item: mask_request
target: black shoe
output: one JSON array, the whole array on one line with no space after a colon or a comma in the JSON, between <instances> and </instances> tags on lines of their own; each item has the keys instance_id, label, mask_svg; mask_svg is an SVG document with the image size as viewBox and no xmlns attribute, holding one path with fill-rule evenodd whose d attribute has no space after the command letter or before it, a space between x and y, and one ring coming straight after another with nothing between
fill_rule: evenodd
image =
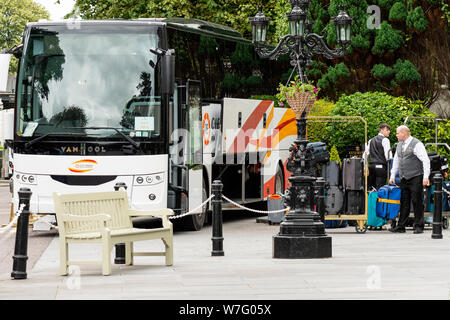
<instances>
[{"instance_id":1,"label":"black shoe","mask_svg":"<svg viewBox=\"0 0 450 320\"><path fill-rule=\"evenodd\" d=\"M389 231L396 233L404 233L406 232L405 228L393 227L394 228L390 228Z\"/></svg>"},{"instance_id":2,"label":"black shoe","mask_svg":"<svg viewBox=\"0 0 450 320\"><path fill-rule=\"evenodd\" d=\"M413 233L416 234L418 234L423 233L423 229L421 228L415 228Z\"/></svg>"}]
</instances>

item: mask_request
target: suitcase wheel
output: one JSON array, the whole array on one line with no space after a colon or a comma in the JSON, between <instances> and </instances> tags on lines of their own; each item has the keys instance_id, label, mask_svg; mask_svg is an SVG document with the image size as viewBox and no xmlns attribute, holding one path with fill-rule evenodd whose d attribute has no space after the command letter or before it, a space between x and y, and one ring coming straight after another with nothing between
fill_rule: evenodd
<instances>
[{"instance_id":1,"label":"suitcase wheel","mask_svg":"<svg viewBox=\"0 0 450 320\"><path fill-rule=\"evenodd\" d=\"M368 227L367 224L364 224L364 227L362 229L360 228L358 223L356 223L355 228L356 232L359 233L364 233L366 232Z\"/></svg>"},{"instance_id":2,"label":"suitcase wheel","mask_svg":"<svg viewBox=\"0 0 450 320\"><path fill-rule=\"evenodd\" d=\"M448 217L443 217L443 229L448 229L449 225Z\"/></svg>"}]
</instances>

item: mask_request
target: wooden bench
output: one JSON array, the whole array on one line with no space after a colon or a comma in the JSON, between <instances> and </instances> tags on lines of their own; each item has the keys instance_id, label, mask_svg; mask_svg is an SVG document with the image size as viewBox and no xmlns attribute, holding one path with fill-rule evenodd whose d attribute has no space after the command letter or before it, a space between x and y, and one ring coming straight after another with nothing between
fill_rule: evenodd
<instances>
[{"instance_id":1,"label":"wooden bench","mask_svg":"<svg viewBox=\"0 0 450 320\"><path fill-rule=\"evenodd\" d=\"M167 216L173 215L173 211L169 209L164 209L149 211L133 210L129 208L127 193L122 187L119 191L76 194L63 194L53 193L59 233L60 253L60 275L67 275L69 265L101 264L103 276L111 274L111 252L114 245L118 243L125 243L126 252L125 265L133 265L133 256L165 256L165 263L168 267L173 264L173 227ZM102 261L69 261L69 243L84 243L87 242L96 242L102 244ZM165 246L165 252L133 252L133 241L161 239ZM154 216L162 218L162 228L144 229L133 228L131 217L139 216Z\"/></svg>"}]
</instances>

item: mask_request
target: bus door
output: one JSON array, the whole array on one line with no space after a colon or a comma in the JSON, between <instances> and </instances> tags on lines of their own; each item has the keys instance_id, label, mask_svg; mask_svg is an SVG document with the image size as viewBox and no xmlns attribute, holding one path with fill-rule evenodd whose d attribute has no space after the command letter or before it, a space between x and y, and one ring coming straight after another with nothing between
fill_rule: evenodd
<instances>
[{"instance_id":1,"label":"bus door","mask_svg":"<svg viewBox=\"0 0 450 320\"><path fill-rule=\"evenodd\" d=\"M189 211L199 206L202 202L203 174L203 140L202 117L201 94L201 85L199 81L188 80L186 88L187 95L186 99L187 103L186 105L185 120L187 120L185 124L188 131L189 138L189 143L187 143L185 156L188 156L185 162L189 168L188 180L189 192ZM201 214L202 210L201 208L197 212Z\"/></svg>"},{"instance_id":2,"label":"bus door","mask_svg":"<svg viewBox=\"0 0 450 320\"><path fill-rule=\"evenodd\" d=\"M181 213L188 211L201 204L202 196L202 186L203 172L202 167L203 155L201 114L201 105L200 82L189 80L184 84L177 83L174 98L172 115L174 132L172 134L172 144L170 149L171 165L171 170L170 174L171 180L169 194L169 202L168 206L174 209L181 209Z\"/></svg>"}]
</instances>

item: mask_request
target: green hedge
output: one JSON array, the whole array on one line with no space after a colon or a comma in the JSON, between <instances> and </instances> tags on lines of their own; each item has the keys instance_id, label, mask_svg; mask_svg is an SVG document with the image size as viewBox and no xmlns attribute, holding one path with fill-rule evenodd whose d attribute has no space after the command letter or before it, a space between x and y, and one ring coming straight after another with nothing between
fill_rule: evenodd
<instances>
[{"instance_id":1,"label":"green hedge","mask_svg":"<svg viewBox=\"0 0 450 320\"><path fill-rule=\"evenodd\" d=\"M378 127L380 123L386 123L390 125L391 129L390 141L392 146L398 142L395 133L397 127L403 124L406 117L437 117L424 106L423 102L418 100L411 100L404 97L395 97L382 92L372 92L362 93L358 92L350 95L342 95L339 100L335 103L322 99L316 101L309 116L362 116L367 122L367 141L378 133ZM308 123L307 130L307 137L309 141L314 142L319 141L327 143L329 151L334 145L341 157L347 156L347 152L357 146L362 147L364 142L364 125L362 121L348 122L316 121L311 119ZM413 136L419 139L424 143L433 143L435 139L435 130L434 121L411 119L407 124ZM450 121L438 123L438 142L450 144ZM279 106L275 96L263 95L251 96L252 99L270 100L275 102L275 107ZM438 151L441 154L450 155L444 148L440 147ZM434 151L434 147L430 146L428 151Z\"/></svg>"},{"instance_id":2,"label":"green hedge","mask_svg":"<svg viewBox=\"0 0 450 320\"><path fill-rule=\"evenodd\" d=\"M424 106L423 102L410 100L403 97L397 97L391 96L383 92L372 92L362 93L358 92L351 95L342 95L333 108L331 115L350 116L362 116L367 122L367 141L378 133L378 127L380 123L388 123L391 127L391 134L389 138L392 145L398 142L395 133L397 127L403 124L406 117L437 117ZM358 145L362 147L364 140L364 126L362 122L344 123L330 123L328 125L324 134L324 140L330 146L335 145L341 155ZM411 130L412 135L425 143L430 142L434 142L434 122L430 121L425 121L411 120L406 124ZM450 143L450 122L439 123L438 138L438 142L445 142Z\"/></svg>"},{"instance_id":3,"label":"green hedge","mask_svg":"<svg viewBox=\"0 0 450 320\"><path fill-rule=\"evenodd\" d=\"M323 142L327 137L323 134L326 132L327 122L323 121L318 121L319 119L315 120L308 120L307 125L307 137L310 142ZM308 116L329 116L334 107L334 103L321 99L316 101L315 102L313 108Z\"/></svg>"}]
</instances>

